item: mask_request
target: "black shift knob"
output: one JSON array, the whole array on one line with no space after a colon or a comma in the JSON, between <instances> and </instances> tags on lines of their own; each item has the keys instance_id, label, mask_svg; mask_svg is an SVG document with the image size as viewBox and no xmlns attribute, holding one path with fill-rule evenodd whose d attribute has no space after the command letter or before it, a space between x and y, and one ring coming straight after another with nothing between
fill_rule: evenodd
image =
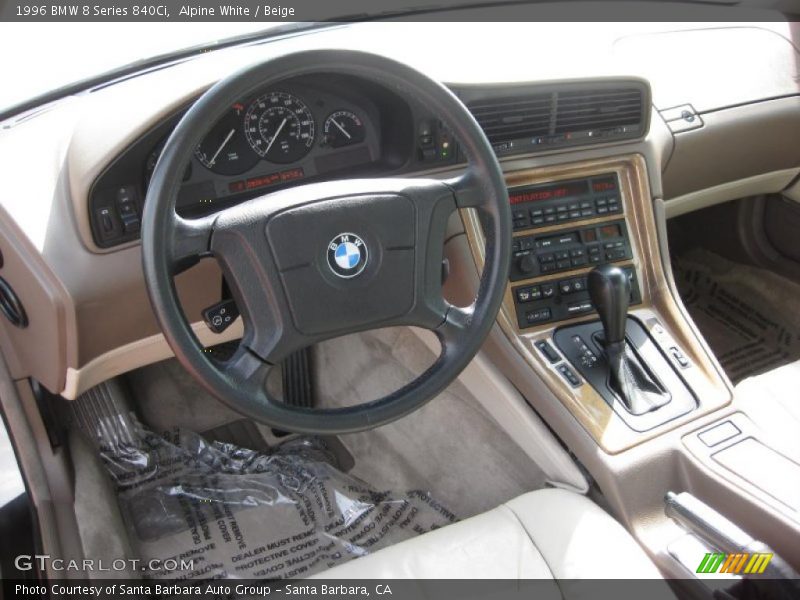
<instances>
[{"instance_id":1,"label":"black shift knob","mask_svg":"<svg viewBox=\"0 0 800 600\"><path fill-rule=\"evenodd\" d=\"M594 268L588 275L588 288L591 300L598 312L604 328L604 337L607 345L624 341L625 337L626 320L630 296L630 283L627 273L621 268L611 265L604 265Z\"/></svg>"}]
</instances>

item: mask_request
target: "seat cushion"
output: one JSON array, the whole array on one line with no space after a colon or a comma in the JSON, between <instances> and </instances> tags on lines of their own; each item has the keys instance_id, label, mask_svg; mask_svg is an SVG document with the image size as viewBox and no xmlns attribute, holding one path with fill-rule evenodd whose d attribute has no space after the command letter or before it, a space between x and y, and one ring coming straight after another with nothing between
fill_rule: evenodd
<instances>
[{"instance_id":1,"label":"seat cushion","mask_svg":"<svg viewBox=\"0 0 800 600\"><path fill-rule=\"evenodd\" d=\"M543 489L523 495L492 510L446 527L397 544L323 572L317 575L322 578L378 578L382 579L403 578L491 578L495 579L660 578L658 570L641 548L621 525L586 497L560 489Z\"/></svg>"}]
</instances>

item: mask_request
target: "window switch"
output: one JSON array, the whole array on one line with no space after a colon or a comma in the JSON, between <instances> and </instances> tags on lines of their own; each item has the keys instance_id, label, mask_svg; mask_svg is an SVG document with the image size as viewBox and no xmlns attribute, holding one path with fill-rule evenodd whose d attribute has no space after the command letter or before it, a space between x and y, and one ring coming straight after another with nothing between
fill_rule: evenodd
<instances>
[{"instance_id":1,"label":"window switch","mask_svg":"<svg viewBox=\"0 0 800 600\"><path fill-rule=\"evenodd\" d=\"M550 363L557 363L560 359L560 357L555 351L548 341L544 340L536 341L536 346L541 353L547 358Z\"/></svg>"}]
</instances>

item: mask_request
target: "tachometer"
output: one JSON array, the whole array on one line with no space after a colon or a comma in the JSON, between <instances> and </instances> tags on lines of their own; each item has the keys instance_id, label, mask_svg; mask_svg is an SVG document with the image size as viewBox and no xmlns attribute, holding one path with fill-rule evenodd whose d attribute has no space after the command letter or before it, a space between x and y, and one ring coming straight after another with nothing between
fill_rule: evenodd
<instances>
[{"instance_id":1,"label":"tachometer","mask_svg":"<svg viewBox=\"0 0 800 600\"><path fill-rule=\"evenodd\" d=\"M284 92L272 92L260 97L251 104L245 115L245 135L252 149L260 156L273 163L285 164L297 161L308 153L314 143L315 125L313 116L307 106L295 96Z\"/></svg>"},{"instance_id":2,"label":"tachometer","mask_svg":"<svg viewBox=\"0 0 800 600\"><path fill-rule=\"evenodd\" d=\"M345 110L340 110L329 115L324 124L323 130L325 143L335 148L362 142L365 138L365 128L363 122L356 114L351 111Z\"/></svg>"},{"instance_id":3,"label":"tachometer","mask_svg":"<svg viewBox=\"0 0 800 600\"><path fill-rule=\"evenodd\" d=\"M205 167L214 172L223 175L237 175L243 173L253 167L259 160L259 156L252 151L244 132L244 105L236 104L221 120L216 123L195 150L195 156Z\"/></svg>"}]
</instances>

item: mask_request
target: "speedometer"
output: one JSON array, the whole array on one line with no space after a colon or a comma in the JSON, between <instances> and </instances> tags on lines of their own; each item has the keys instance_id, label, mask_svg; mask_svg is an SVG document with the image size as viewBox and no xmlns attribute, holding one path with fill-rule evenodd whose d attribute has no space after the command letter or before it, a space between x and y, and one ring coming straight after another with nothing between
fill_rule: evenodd
<instances>
[{"instance_id":1,"label":"speedometer","mask_svg":"<svg viewBox=\"0 0 800 600\"><path fill-rule=\"evenodd\" d=\"M315 126L313 116L307 106L297 97L285 92L271 92L260 97L253 101L245 114L245 135L252 149L263 158L274 163L285 164L294 162L304 157L310 150L314 142Z\"/></svg>"}]
</instances>

